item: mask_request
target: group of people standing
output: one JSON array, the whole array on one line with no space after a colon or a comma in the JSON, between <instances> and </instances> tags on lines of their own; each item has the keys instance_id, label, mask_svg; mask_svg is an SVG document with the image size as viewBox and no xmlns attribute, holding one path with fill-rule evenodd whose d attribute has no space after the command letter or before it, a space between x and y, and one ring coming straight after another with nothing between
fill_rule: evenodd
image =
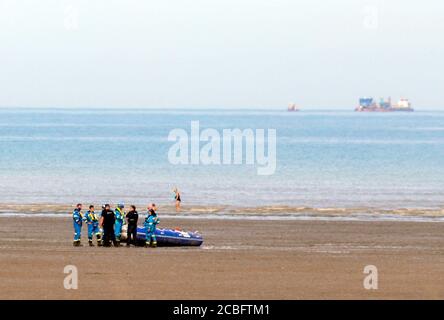
<instances>
[{"instance_id":1,"label":"group of people standing","mask_svg":"<svg viewBox=\"0 0 444 320\"><path fill-rule=\"evenodd\" d=\"M101 214L99 218L95 211L94 205L90 205L87 212L83 215L82 210L82 204L78 203L72 214L74 230L74 246L81 246L81 234L83 222L88 225L88 238L89 246L94 246L92 237L96 237L98 246L111 246L111 242L115 246L120 246L123 225L127 224L127 243L128 248L131 244L137 245L137 226L139 216L135 206L131 204L129 213L124 212L125 207L123 203L118 203L115 210L111 210L110 204L103 205ZM146 237L145 246L156 247L157 243L155 234L156 226L159 222L156 205L153 203L147 206L147 215L144 222L145 233ZM177 186L173 190L173 195L175 202L176 212L180 212L181 196Z\"/></svg>"},{"instance_id":2,"label":"group of people standing","mask_svg":"<svg viewBox=\"0 0 444 320\"><path fill-rule=\"evenodd\" d=\"M89 246L94 246L92 237L96 237L98 246L111 246L111 242L116 247L120 246L123 225L127 224L127 239L126 246L137 245L137 227L139 215L134 205L130 206L131 210L125 214L124 209L125 207L123 203L119 203L113 212L109 204L103 205L100 219L98 216L93 205L89 205L89 209L84 215L82 212L82 204L78 203L72 214L74 230L74 246L81 246L81 234L83 222L88 225L88 238ZM145 232L145 247L156 247L157 243L155 233L157 224L160 222L156 212L157 210L156 205L153 203L147 207L148 212L144 222Z\"/></svg>"}]
</instances>

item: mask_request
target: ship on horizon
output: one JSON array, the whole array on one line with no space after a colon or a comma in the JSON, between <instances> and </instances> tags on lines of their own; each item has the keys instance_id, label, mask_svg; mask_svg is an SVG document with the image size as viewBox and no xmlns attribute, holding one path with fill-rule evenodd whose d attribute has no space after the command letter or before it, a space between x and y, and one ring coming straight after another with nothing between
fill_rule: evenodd
<instances>
[{"instance_id":1,"label":"ship on horizon","mask_svg":"<svg viewBox=\"0 0 444 320\"><path fill-rule=\"evenodd\" d=\"M411 104L408 99L402 98L396 103L393 104L390 97L385 100L382 97L379 102L375 102L373 98L368 98L364 97L359 99L359 106L354 111L361 112L397 112L395 111L411 112L415 110L411 106Z\"/></svg>"},{"instance_id":2,"label":"ship on horizon","mask_svg":"<svg viewBox=\"0 0 444 320\"><path fill-rule=\"evenodd\" d=\"M291 105L290 103L287 110L290 112L295 112L301 110L298 108L297 107L295 103L291 103Z\"/></svg>"}]
</instances>

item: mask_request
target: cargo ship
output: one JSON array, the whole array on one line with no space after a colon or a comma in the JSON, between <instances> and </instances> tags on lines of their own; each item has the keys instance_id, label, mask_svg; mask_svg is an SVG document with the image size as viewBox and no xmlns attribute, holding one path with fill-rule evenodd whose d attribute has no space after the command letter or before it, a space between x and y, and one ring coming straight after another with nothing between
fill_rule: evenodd
<instances>
[{"instance_id":1,"label":"cargo ship","mask_svg":"<svg viewBox=\"0 0 444 320\"><path fill-rule=\"evenodd\" d=\"M359 99L359 106L354 111L361 112L394 112L398 111L411 112L415 110L411 106L411 104L408 99L402 98L396 103L393 104L390 97L385 100L382 97L379 102L375 102L373 98L368 98L364 97Z\"/></svg>"},{"instance_id":2,"label":"cargo ship","mask_svg":"<svg viewBox=\"0 0 444 320\"><path fill-rule=\"evenodd\" d=\"M299 108L297 108L296 104L293 103L289 105L287 110L290 112L300 111L299 110Z\"/></svg>"}]
</instances>

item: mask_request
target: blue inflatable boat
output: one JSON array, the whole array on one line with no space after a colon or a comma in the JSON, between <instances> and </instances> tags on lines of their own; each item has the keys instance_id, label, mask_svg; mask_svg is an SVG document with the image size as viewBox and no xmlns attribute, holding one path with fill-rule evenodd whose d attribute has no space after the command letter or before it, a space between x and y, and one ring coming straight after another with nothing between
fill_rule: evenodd
<instances>
[{"instance_id":1,"label":"blue inflatable boat","mask_svg":"<svg viewBox=\"0 0 444 320\"><path fill-rule=\"evenodd\" d=\"M180 230L171 229L167 229L157 228L155 232L158 247L159 246L199 246L203 243L203 239L201 235L197 232L192 232ZM145 244L146 234L146 228L142 227L137 227L137 239L138 243L142 245ZM126 239L126 226L123 227L122 234L122 240L125 241Z\"/></svg>"},{"instance_id":2,"label":"blue inflatable boat","mask_svg":"<svg viewBox=\"0 0 444 320\"><path fill-rule=\"evenodd\" d=\"M157 228L155 232L158 247L159 246L199 246L203 243L203 239L201 235L196 232L190 232L178 230ZM137 227L137 240L141 242L145 243L146 235L146 229L142 227Z\"/></svg>"}]
</instances>

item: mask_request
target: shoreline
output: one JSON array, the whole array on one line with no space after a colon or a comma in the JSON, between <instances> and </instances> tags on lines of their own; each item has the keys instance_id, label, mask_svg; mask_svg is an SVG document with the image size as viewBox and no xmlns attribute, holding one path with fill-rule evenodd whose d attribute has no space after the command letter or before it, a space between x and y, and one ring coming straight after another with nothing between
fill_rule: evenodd
<instances>
[{"instance_id":1,"label":"shoreline","mask_svg":"<svg viewBox=\"0 0 444 320\"><path fill-rule=\"evenodd\" d=\"M306 215L290 216L292 215L265 216L245 215L239 214L235 215L219 214L196 215L184 214L161 214L162 219L196 220L230 220L253 221L309 221L354 222L364 222L368 223L377 222L389 222L434 223L444 223L444 217L431 217L405 216L375 215L371 216L367 215L361 216L312 216ZM64 213L0 213L0 218L34 218L38 217L43 218L53 218L57 219L64 218L71 215Z\"/></svg>"},{"instance_id":2,"label":"shoreline","mask_svg":"<svg viewBox=\"0 0 444 320\"><path fill-rule=\"evenodd\" d=\"M332 208L279 205L252 207L204 205L196 206L189 205L183 206L180 213L176 213L174 205L160 203L158 206L160 216L173 219L190 219L245 220L320 221L360 221L364 222L379 221L435 222L444 222L444 208L407 208L389 209L369 207ZM70 216L75 206L71 204L43 203L28 203L24 204L6 203L0 203L0 217L57 217ZM144 205L136 204L139 213L144 214L145 212ZM96 212L100 212L102 207L96 204Z\"/></svg>"}]
</instances>

